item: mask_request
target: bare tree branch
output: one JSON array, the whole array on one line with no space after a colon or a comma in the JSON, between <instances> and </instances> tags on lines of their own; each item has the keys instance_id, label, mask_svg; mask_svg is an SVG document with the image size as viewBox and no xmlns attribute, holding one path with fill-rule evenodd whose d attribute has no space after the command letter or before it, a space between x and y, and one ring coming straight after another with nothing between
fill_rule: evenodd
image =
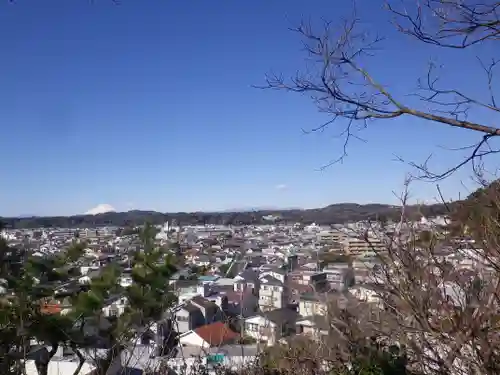
<instances>
[{"instance_id":1,"label":"bare tree branch","mask_svg":"<svg viewBox=\"0 0 500 375\"><path fill-rule=\"evenodd\" d=\"M318 132L333 127L340 127L338 134L344 141L341 155L324 165L321 169L343 161L347 155L348 145L352 139L360 139L358 134L369 125L370 121L410 117L456 128L482 133L481 139L470 147L472 154L463 161L445 171L431 173L424 164L410 163L428 180L439 180L447 177L463 166L483 159L487 156L499 152L488 143L500 134L500 126L470 120L468 114L471 108L489 111L496 115L500 112L495 100L494 71L500 60L494 58L488 63L478 57L478 65L485 74L489 100L483 101L456 88L441 87L436 73L437 67L435 63L430 64L426 78L419 80L418 91L413 95L429 106L426 110L415 106L413 102L406 103L395 95L390 88L373 76L364 66L372 55L380 48L384 38L363 31L355 10L352 17L336 26L329 22L324 22L323 27L318 29L305 22L292 30L300 35L307 60L312 62L312 66L304 72L300 72L289 79L277 74L267 74L265 84L258 88L282 90L308 95L320 111L330 117L321 125L303 132ZM487 40L492 41L498 39L499 26L496 13L499 4L476 4L463 0L424 0L413 15L407 10L398 10L390 4L386 7L394 17L401 32L415 36L421 41L441 46L450 46L450 40L459 37L463 38L459 45L467 46ZM433 22L426 19L429 14L439 20L433 40L430 31L424 31L424 27ZM401 26L404 22L412 24L411 29Z\"/></svg>"},{"instance_id":2,"label":"bare tree branch","mask_svg":"<svg viewBox=\"0 0 500 375\"><path fill-rule=\"evenodd\" d=\"M498 13L500 2L488 0L477 1L465 0L424 0L416 3L414 13L407 9L401 0L401 7L396 8L388 2L385 7L395 16L393 22L398 30L403 33L411 36L422 42L441 47L463 49L487 41L495 41L500 39L500 21Z\"/></svg>"}]
</instances>

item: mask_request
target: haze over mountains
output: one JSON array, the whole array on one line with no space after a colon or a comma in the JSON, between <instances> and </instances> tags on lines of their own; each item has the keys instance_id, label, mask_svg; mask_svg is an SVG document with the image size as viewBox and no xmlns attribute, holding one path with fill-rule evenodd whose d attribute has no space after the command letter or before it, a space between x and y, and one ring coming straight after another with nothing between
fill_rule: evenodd
<instances>
[{"instance_id":1,"label":"haze over mountains","mask_svg":"<svg viewBox=\"0 0 500 375\"><path fill-rule=\"evenodd\" d=\"M298 210L303 209L298 207L282 207L264 206L259 207L243 207L235 208L213 211L214 212L242 212L265 211L288 210ZM148 210L132 209L121 211L115 209L112 205L108 204L100 204L82 214L84 215L96 215L113 212L119 212L142 211L150 211ZM17 217L25 217L23 218L38 216L36 215L21 215Z\"/></svg>"},{"instance_id":2,"label":"haze over mountains","mask_svg":"<svg viewBox=\"0 0 500 375\"><path fill-rule=\"evenodd\" d=\"M400 219L401 208L393 205L381 204L336 203L322 208L302 209L295 208L251 207L213 212L178 212L164 213L151 210L132 210L125 212L116 212L110 204L101 204L88 211L88 214L68 216L36 217L0 217L1 221L8 227L15 228L64 227L68 228L75 227L115 226L126 227L141 225L147 222L154 224L162 224L168 222L183 225L200 225L209 224L232 225L248 225L269 224L268 217L277 217L282 223L302 223L307 224L314 223L326 225L366 220L377 220L384 219L396 221ZM405 207L406 214L417 220L423 217L431 217L447 215L459 204L467 202L473 202L484 193L500 191L500 183L496 181L486 188L476 190L467 199L444 204L409 205Z\"/></svg>"},{"instance_id":3,"label":"haze over mountains","mask_svg":"<svg viewBox=\"0 0 500 375\"><path fill-rule=\"evenodd\" d=\"M399 220L401 213L400 207L384 204L374 204L338 203L321 208L309 209L268 209L209 212L188 212L166 213L151 211L132 210L125 212L119 212L109 211L112 207L104 205L96 207L92 214L68 216L38 217L20 218L22 217L0 218L7 227L14 228L28 228L51 227L76 228L102 226L111 226L128 227L141 225L147 222L157 225L167 222L183 225L204 225L208 224L221 225L249 225L268 224L270 216L279 217L279 221L285 223L302 223L306 224L315 223L324 225L378 219ZM418 220L423 216L430 217L444 215L448 212L444 204L421 206L406 206L406 212ZM108 212L98 212L104 210Z\"/></svg>"}]
</instances>

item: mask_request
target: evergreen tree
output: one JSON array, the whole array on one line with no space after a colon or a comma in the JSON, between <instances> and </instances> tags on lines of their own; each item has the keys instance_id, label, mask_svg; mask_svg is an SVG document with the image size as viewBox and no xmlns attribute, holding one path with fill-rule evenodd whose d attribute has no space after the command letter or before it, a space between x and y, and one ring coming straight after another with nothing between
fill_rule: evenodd
<instances>
[{"instance_id":1,"label":"evergreen tree","mask_svg":"<svg viewBox=\"0 0 500 375\"><path fill-rule=\"evenodd\" d=\"M105 267L98 277L92 279L86 290L71 296L72 307L70 313L63 315L48 312L44 307L60 297L55 294L56 286L68 281L77 275L72 265L80 259L87 244L76 239L67 250L51 257L35 257L20 249L11 247L0 237L0 289L4 292L0 297L0 373L11 375L23 374L21 359L25 359L30 350L29 342L34 339L45 347L34 353L35 362L39 375L46 375L50 361L60 347L70 348L80 358L80 364L75 373L78 373L85 360L83 353L86 349L102 346L108 349L105 358L95 358L98 374L105 374L114 359L118 357L126 342L143 327L161 320L164 313L173 302L173 296L168 287L168 280L175 269L169 257L154 242L155 230L149 225L145 225L140 235L143 246L142 251L136 253L133 259L133 286L124 289L117 283L122 270L116 265L112 264ZM109 299L115 296L125 297L128 301L128 305L124 313L114 319L104 317L102 311Z\"/></svg>"},{"instance_id":2,"label":"evergreen tree","mask_svg":"<svg viewBox=\"0 0 500 375\"><path fill-rule=\"evenodd\" d=\"M85 331L85 325L91 325L99 333L94 337L86 338L95 345L96 341L104 339L108 351L105 358L95 358L99 374L105 374L109 367L120 354L129 340L143 329L161 321L165 312L175 302L174 297L169 288L169 279L176 270L170 256L164 252L162 248L156 245L154 239L156 233L155 228L146 223L139 234L142 244L142 249L133 253L133 261L132 274L133 284L127 288L120 287L118 280L121 270L114 264L107 266L99 277L92 280L88 292L80 293L75 301L75 307L72 313L75 319L79 318L78 325L81 331ZM128 302L125 312L117 317L103 320L102 309L112 296L121 296L126 298ZM160 341L159 348L164 344Z\"/></svg>"}]
</instances>

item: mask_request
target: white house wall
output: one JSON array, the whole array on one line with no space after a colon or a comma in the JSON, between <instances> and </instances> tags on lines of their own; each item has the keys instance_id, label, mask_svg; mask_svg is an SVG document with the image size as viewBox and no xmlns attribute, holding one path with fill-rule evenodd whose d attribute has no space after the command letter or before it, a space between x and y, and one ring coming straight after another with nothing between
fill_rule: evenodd
<instances>
[{"instance_id":1,"label":"white house wall","mask_svg":"<svg viewBox=\"0 0 500 375\"><path fill-rule=\"evenodd\" d=\"M210 346L207 342L203 340L200 336L193 331L192 331L180 336L179 341L180 345L194 346L204 348L209 348Z\"/></svg>"}]
</instances>

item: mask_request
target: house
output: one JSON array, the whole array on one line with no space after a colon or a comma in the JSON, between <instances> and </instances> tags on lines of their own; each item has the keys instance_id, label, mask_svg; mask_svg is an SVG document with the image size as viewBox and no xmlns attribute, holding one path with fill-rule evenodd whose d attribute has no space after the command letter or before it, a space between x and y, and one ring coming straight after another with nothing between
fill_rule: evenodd
<instances>
[{"instance_id":1,"label":"house","mask_svg":"<svg viewBox=\"0 0 500 375\"><path fill-rule=\"evenodd\" d=\"M228 326L221 322L217 322L194 329L179 336L179 344L183 346L194 346L204 348L208 348L235 343L239 337L239 334L231 330Z\"/></svg>"},{"instance_id":2,"label":"house","mask_svg":"<svg viewBox=\"0 0 500 375\"><path fill-rule=\"evenodd\" d=\"M261 278L261 285L259 291L259 307L264 311L278 309L286 307L288 304L288 288L279 280L270 275L267 275Z\"/></svg>"},{"instance_id":3,"label":"house","mask_svg":"<svg viewBox=\"0 0 500 375\"><path fill-rule=\"evenodd\" d=\"M235 282L234 283L234 291L242 291L251 290L255 292L258 291L260 285L259 274L255 271L251 269L246 269L239 273L234 278Z\"/></svg>"},{"instance_id":4,"label":"house","mask_svg":"<svg viewBox=\"0 0 500 375\"><path fill-rule=\"evenodd\" d=\"M326 315L327 309L327 300L323 294L318 294L306 293L299 296L299 311L300 315L304 316L319 315Z\"/></svg>"},{"instance_id":5,"label":"house","mask_svg":"<svg viewBox=\"0 0 500 375\"><path fill-rule=\"evenodd\" d=\"M123 288L125 288L129 287L133 284L133 280L131 276L127 275L122 275L118 280L119 285Z\"/></svg>"},{"instance_id":6,"label":"house","mask_svg":"<svg viewBox=\"0 0 500 375\"><path fill-rule=\"evenodd\" d=\"M87 275L85 275L83 276L78 279L79 283L83 285L87 285L91 283L91 278Z\"/></svg>"},{"instance_id":7,"label":"house","mask_svg":"<svg viewBox=\"0 0 500 375\"><path fill-rule=\"evenodd\" d=\"M335 267L337 268L332 268L324 269L323 271L326 275L327 281L330 285L332 288L337 289L339 290L343 288L344 284L344 280L347 272L347 267Z\"/></svg>"},{"instance_id":8,"label":"house","mask_svg":"<svg viewBox=\"0 0 500 375\"><path fill-rule=\"evenodd\" d=\"M102 309L103 315L106 317L117 317L123 314L128 303L128 299L124 296L117 295L111 297L104 301L104 305L105 305Z\"/></svg>"},{"instance_id":9,"label":"house","mask_svg":"<svg viewBox=\"0 0 500 375\"><path fill-rule=\"evenodd\" d=\"M55 314L66 315L71 311L72 307L70 299L67 297L61 301L56 299L49 299L42 301L40 308L40 313L47 315L57 315Z\"/></svg>"},{"instance_id":10,"label":"house","mask_svg":"<svg viewBox=\"0 0 500 375\"><path fill-rule=\"evenodd\" d=\"M206 267L210 266L213 262L213 261L210 256L209 256L205 254L200 254L195 257L194 258L193 262L196 266L201 267Z\"/></svg>"},{"instance_id":11,"label":"house","mask_svg":"<svg viewBox=\"0 0 500 375\"><path fill-rule=\"evenodd\" d=\"M298 315L296 311L288 308L283 308L271 311L259 313L251 317L244 319L244 335L264 343L269 346L275 345L280 338L285 337L295 332L295 326Z\"/></svg>"},{"instance_id":12,"label":"house","mask_svg":"<svg viewBox=\"0 0 500 375\"><path fill-rule=\"evenodd\" d=\"M285 283L285 282L287 278L287 272L284 270L278 267L272 266L274 267L263 267L263 269L259 277L261 280L266 277L272 277L282 282L280 283Z\"/></svg>"},{"instance_id":13,"label":"house","mask_svg":"<svg viewBox=\"0 0 500 375\"><path fill-rule=\"evenodd\" d=\"M378 292L372 288L371 288L364 286L358 285L352 287L348 290L350 294L360 301L365 302L378 304L381 303L381 300L379 292Z\"/></svg>"},{"instance_id":14,"label":"house","mask_svg":"<svg viewBox=\"0 0 500 375\"><path fill-rule=\"evenodd\" d=\"M259 306L258 302L259 300L257 296L251 291L244 292L230 292L226 293L227 303L227 307L226 312L234 316L238 316L247 317L253 315L258 310Z\"/></svg>"},{"instance_id":15,"label":"house","mask_svg":"<svg viewBox=\"0 0 500 375\"><path fill-rule=\"evenodd\" d=\"M327 274L323 272L318 272L311 270L297 270L291 274L291 277L294 282L304 285L321 285L326 284L327 280Z\"/></svg>"},{"instance_id":16,"label":"house","mask_svg":"<svg viewBox=\"0 0 500 375\"><path fill-rule=\"evenodd\" d=\"M288 281L287 285L289 289L289 303L294 304L298 304L299 299L302 294L312 293L316 292L314 286L310 285L305 285L296 283L292 281Z\"/></svg>"},{"instance_id":17,"label":"house","mask_svg":"<svg viewBox=\"0 0 500 375\"><path fill-rule=\"evenodd\" d=\"M296 333L304 335L312 339L316 340L320 340L324 339L324 336L328 336L330 330L330 326L326 316L320 315L311 315L313 316L303 317L298 319L296 323Z\"/></svg>"},{"instance_id":18,"label":"house","mask_svg":"<svg viewBox=\"0 0 500 375\"><path fill-rule=\"evenodd\" d=\"M83 285L86 285L90 284L93 279L99 277L101 272L98 270L93 269L91 270L90 270L83 276L78 279L79 283Z\"/></svg>"},{"instance_id":19,"label":"house","mask_svg":"<svg viewBox=\"0 0 500 375\"><path fill-rule=\"evenodd\" d=\"M192 274L191 270L188 268L183 268L176 272L170 277L169 284L171 285L176 284L177 281L181 280L185 280L189 278ZM188 259L187 259L187 255L185 260L190 260Z\"/></svg>"},{"instance_id":20,"label":"house","mask_svg":"<svg viewBox=\"0 0 500 375\"><path fill-rule=\"evenodd\" d=\"M350 299L349 293L346 294L342 293L335 293L330 292L326 293L307 293L300 295L299 300L299 311L300 315L304 317L314 315L326 315L329 308L332 304L338 308L345 308Z\"/></svg>"},{"instance_id":21,"label":"house","mask_svg":"<svg viewBox=\"0 0 500 375\"><path fill-rule=\"evenodd\" d=\"M246 258L248 262L246 266L250 269L259 269L259 268L267 263L266 257L263 256L258 253L254 253L250 254L246 254Z\"/></svg>"},{"instance_id":22,"label":"house","mask_svg":"<svg viewBox=\"0 0 500 375\"><path fill-rule=\"evenodd\" d=\"M172 315L173 324L174 330L181 334L195 329L205 324L205 318L201 310L196 306L189 302L188 302L181 305L175 309Z\"/></svg>"},{"instance_id":23,"label":"house","mask_svg":"<svg viewBox=\"0 0 500 375\"><path fill-rule=\"evenodd\" d=\"M222 317L221 312L219 306L215 303L199 295L191 298L190 303L196 307L202 312L204 319L204 324L209 324L214 322L218 320Z\"/></svg>"}]
</instances>

